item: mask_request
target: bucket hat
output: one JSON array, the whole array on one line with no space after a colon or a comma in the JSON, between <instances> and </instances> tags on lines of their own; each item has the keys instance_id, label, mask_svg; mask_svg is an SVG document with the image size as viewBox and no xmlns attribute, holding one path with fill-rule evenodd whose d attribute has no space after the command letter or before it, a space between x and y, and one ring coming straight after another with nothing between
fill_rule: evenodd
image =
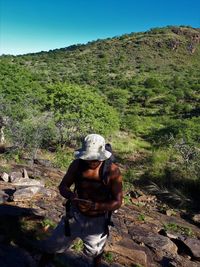
<instances>
[{"instance_id":1,"label":"bucket hat","mask_svg":"<svg viewBox=\"0 0 200 267\"><path fill-rule=\"evenodd\" d=\"M82 145L82 148L76 151L75 152L75 158L86 160L96 160L103 161L111 157L112 153L106 150L105 147L105 140L101 135L95 134L90 134L85 137L85 138Z\"/></svg>"}]
</instances>

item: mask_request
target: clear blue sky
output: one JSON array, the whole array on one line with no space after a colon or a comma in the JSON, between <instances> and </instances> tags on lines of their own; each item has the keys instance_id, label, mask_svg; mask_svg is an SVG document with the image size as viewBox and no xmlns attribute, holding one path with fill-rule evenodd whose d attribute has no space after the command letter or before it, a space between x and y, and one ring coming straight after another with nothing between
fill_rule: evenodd
<instances>
[{"instance_id":1,"label":"clear blue sky","mask_svg":"<svg viewBox=\"0 0 200 267\"><path fill-rule=\"evenodd\" d=\"M66 47L72 44L82 43L86 43L93 40L106 38L133 32L145 31L155 27L161 27L169 25L189 25L193 27L200 27L200 0L118 0L0 0L0 54L21 54L40 51L47 51L51 49Z\"/></svg>"}]
</instances>

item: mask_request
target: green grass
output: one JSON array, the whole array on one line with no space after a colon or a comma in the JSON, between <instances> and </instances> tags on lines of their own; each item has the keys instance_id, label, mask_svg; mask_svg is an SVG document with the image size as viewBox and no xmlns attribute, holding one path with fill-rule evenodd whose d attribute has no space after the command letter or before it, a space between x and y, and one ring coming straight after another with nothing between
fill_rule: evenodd
<instances>
[{"instance_id":1,"label":"green grass","mask_svg":"<svg viewBox=\"0 0 200 267\"><path fill-rule=\"evenodd\" d=\"M103 258L106 262L110 264L113 263L114 259L114 254L112 252L106 251L108 252L104 252L103 257Z\"/></svg>"},{"instance_id":2,"label":"green grass","mask_svg":"<svg viewBox=\"0 0 200 267\"><path fill-rule=\"evenodd\" d=\"M152 172L157 172L162 173L166 165L169 160L170 156L170 152L169 150L161 149L163 148L152 151L152 155L150 159L150 161Z\"/></svg>"},{"instance_id":3,"label":"green grass","mask_svg":"<svg viewBox=\"0 0 200 267\"><path fill-rule=\"evenodd\" d=\"M126 195L123 197L124 204L131 205L132 204L130 196Z\"/></svg>"},{"instance_id":4,"label":"green grass","mask_svg":"<svg viewBox=\"0 0 200 267\"><path fill-rule=\"evenodd\" d=\"M139 150L148 149L150 148L150 144L142 139L133 135L123 132L119 132L117 135L112 137L112 141L111 142L114 150L117 153L125 155L130 155Z\"/></svg>"},{"instance_id":5,"label":"green grass","mask_svg":"<svg viewBox=\"0 0 200 267\"><path fill-rule=\"evenodd\" d=\"M2 174L3 172L7 173L11 172L11 166L9 164L5 164L5 162L1 157L0 160L0 164L1 162L0 171Z\"/></svg>"},{"instance_id":6,"label":"green grass","mask_svg":"<svg viewBox=\"0 0 200 267\"><path fill-rule=\"evenodd\" d=\"M138 220L141 221L145 222L146 218L144 214L142 213L138 215Z\"/></svg>"},{"instance_id":7,"label":"green grass","mask_svg":"<svg viewBox=\"0 0 200 267\"><path fill-rule=\"evenodd\" d=\"M65 168L69 166L69 165L73 159L73 155L72 151L65 149L63 149L59 148L56 152L54 157L53 164L54 166L62 169L67 169Z\"/></svg>"},{"instance_id":8,"label":"green grass","mask_svg":"<svg viewBox=\"0 0 200 267\"><path fill-rule=\"evenodd\" d=\"M41 223L42 227L49 227L47 226L54 228L56 227L56 222L55 224L52 220L48 219L44 219Z\"/></svg>"},{"instance_id":9,"label":"green grass","mask_svg":"<svg viewBox=\"0 0 200 267\"><path fill-rule=\"evenodd\" d=\"M194 235L194 234L191 228L185 226L179 225L175 223L165 223L164 226L165 231L172 231L176 233L177 233L191 237L195 236Z\"/></svg>"},{"instance_id":10,"label":"green grass","mask_svg":"<svg viewBox=\"0 0 200 267\"><path fill-rule=\"evenodd\" d=\"M83 241L80 239L78 239L74 241L72 247L71 247L74 251L78 253L83 251L84 245L83 246Z\"/></svg>"}]
</instances>

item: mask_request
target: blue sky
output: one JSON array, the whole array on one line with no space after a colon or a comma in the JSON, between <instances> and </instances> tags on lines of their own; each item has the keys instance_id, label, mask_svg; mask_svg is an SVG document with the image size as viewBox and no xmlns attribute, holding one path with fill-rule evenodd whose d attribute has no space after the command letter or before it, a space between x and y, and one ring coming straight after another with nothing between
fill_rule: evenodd
<instances>
[{"instance_id":1,"label":"blue sky","mask_svg":"<svg viewBox=\"0 0 200 267\"><path fill-rule=\"evenodd\" d=\"M189 25L193 27L200 27L200 0L145 0L51 0L0 0L0 54L23 54L32 52L45 51L52 49L66 47L73 44L82 43L86 43L93 40L106 38L133 32L145 31L155 27L161 27L169 25Z\"/></svg>"}]
</instances>

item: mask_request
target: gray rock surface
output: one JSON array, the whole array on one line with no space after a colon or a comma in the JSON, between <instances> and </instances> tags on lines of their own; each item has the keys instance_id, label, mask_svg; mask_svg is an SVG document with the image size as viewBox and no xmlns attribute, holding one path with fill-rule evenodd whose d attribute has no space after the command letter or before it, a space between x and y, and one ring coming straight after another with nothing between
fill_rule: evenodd
<instances>
[{"instance_id":1,"label":"gray rock surface","mask_svg":"<svg viewBox=\"0 0 200 267\"><path fill-rule=\"evenodd\" d=\"M22 173L18 171L16 172L11 172L9 175L9 181L12 182L17 181L22 178Z\"/></svg>"},{"instance_id":2,"label":"gray rock surface","mask_svg":"<svg viewBox=\"0 0 200 267\"><path fill-rule=\"evenodd\" d=\"M28 186L30 187L23 188L16 190L16 191L13 195L13 200L16 201L22 201L33 198L33 196L37 194L40 190L40 187L38 186Z\"/></svg>"},{"instance_id":3,"label":"gray rock surface","mask_svg":"<svg viewBox=\"0 0 200 267\"><path fill-rule=\"evenodd\" d=\"M194 257L200 260L200 240L193 238L186 238L186 240L184 240L185 245L190 249Z\"/></svg>"},{"instance_id":4,"label":"gray rock surface","mask_svg":"<svg viewBox=\"0 0 200 267\"><path fill-rule=\"evenodd\" d=\"M137 226L135 225L131 227L129 227L129 232L133 240L137 242L135 243L141 243L154 250L160 251L159 250L165 251L171 254L176 254L178 249L176 245L168 238L159 234L154 232L150 232L146 230L141 226Z\"/></svg>"},{"instance_id":5,"label":"gray rock surface","mask_svg":"<svg viewBox=\"0 0 200 267\"><path fill-rule=\"evenodd\" d=\"M105 262L101 266L124 266L131 267L137 264L144 267L174 266L179 267L200 267L199 250L200 230L197 226L182 218L179 213L167 208L171 212L166 214L161 213L155 199L149 197L142 196L142 206L134 203L131 205L124 205L119 209L117 213L113 213L113 221L116 227L111 227L110 232L110 236L105 249L106 252L112 253L113 257L113 262L109 264ZM57 223L63 214L65 209L63 205L64 200L59 194L57 187L64 174L52 168L51 169L38 167L33 169L26 166L28 173L21 178L25 181L35 173L40 172L41 177L40 181L44 180L48 187L38 186L35 192L30 192L32 187L23 187L2 181L0 183L0 188L2 195L10 190L15 197L15 201L5 205L0 205L0 225L3 217L4 221L13 221L12 216L21 218L27 218L28 225L34 224L37 216L41 216L40 222L48 221ZM90 258L71 250L62 255L57 255L57 260L65 265L78 266L88 266L92 263ZM173 229L168 230L163 226L168 224L177 225L191 230L192 236L187 236L181 232L172 231ZM0 267L14 267L5 262L1 255L5 249L0 252ZM40 254L33 252L27 246L27 250L32 258L39 258ZM0 244L3 245L6 239L6 233L0 233ZM34 233L44 234L44 230L49 228L41 229L41 222ZM22 260L17 266L23 267L24 262ZM16 168L22 169L25 168L21 165ZM16 201L17 197L22 200L23 201ZM20 249L19 255L23 254ZM27 228L27 234L30 234L28 230ZM25 235L26 231L21 233ZM10 247L7 251L11 251ZM29 180L38 181L34 179Z\"/></svg>"},{"instance_id":6,"label":"gray rock surface","mask_svg":"<svg viewBox=\"0 0 200 267\"><path fill-rule=\"evenodd\" d=\"M1 176L1 179L6 182L9 182L9 175L7 173L3 172Z\"/></svg>"}]
</instances>

